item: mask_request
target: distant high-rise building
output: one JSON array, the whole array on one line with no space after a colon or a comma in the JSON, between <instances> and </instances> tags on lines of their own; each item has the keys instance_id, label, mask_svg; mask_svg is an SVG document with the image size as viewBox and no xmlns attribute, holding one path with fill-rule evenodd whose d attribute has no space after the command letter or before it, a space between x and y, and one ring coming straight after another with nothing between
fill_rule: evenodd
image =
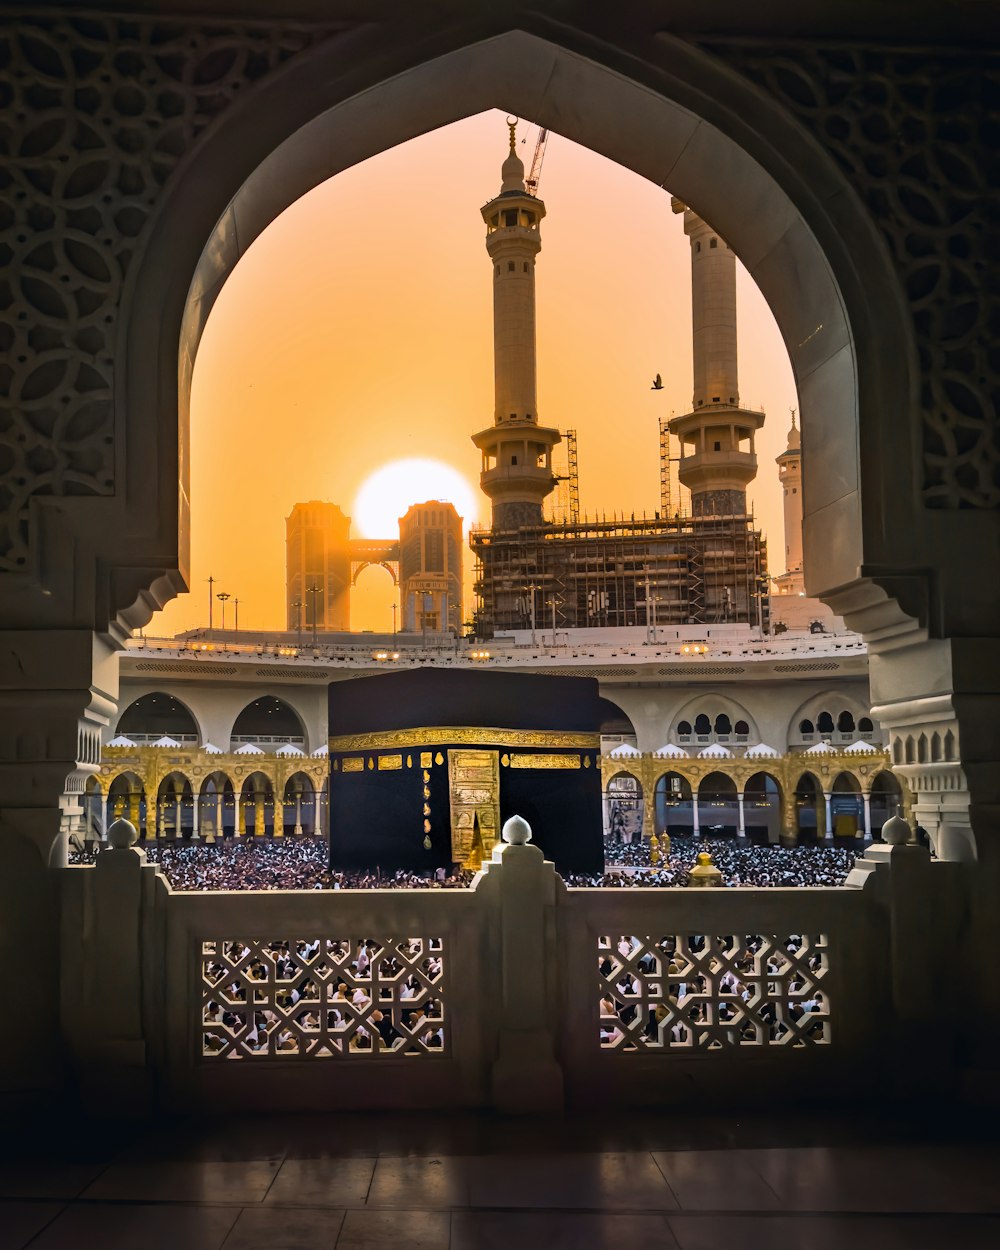
<instances>
[{"instance_id":1,"label":"distant high-rise building","mask_svg":"<svg viewBox=\"0 0 1000 1250\"><path fill-rule=\"evenodd\" d=\"M463 620L462 519L452 504L440 501L430 501L411 506L399 523L399 563L403 629L412 632L461 632Z\"/></svg>"},{"instance_id":2,"label":"distant high-rise building","mask_svg":"<svg viewBox=\"0 0 1000 1250\"><path fill-rule=\"evenodd\" d=\"M286 521L286 619L288 630L346 631L350 629L350 591L352 576L352 555L350 539L350 520L336 504L317 501L295 504Z\"/></svg>"}]
</instances>

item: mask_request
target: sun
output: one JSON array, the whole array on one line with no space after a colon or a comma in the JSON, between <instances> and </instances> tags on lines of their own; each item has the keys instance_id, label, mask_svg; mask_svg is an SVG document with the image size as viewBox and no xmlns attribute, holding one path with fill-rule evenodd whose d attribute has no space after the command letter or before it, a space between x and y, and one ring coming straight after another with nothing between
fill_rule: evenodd
<instances>
[{"instance_id":1,"label":"sun","mask_svg":"<svg viewBox=\"0 0 1000 1250\"><path fill-rule=\"evenodd\" d=\"M475 519L480 506L479 496L462 473L444 462L427 458L408 458L386 464L371 474L358 489L352 508L352 530L364 538L394 538L398 533L398 521L411 505L436 500L451 502L463 520L463 529L467 531Z\"/></svg>"}]
</instances>

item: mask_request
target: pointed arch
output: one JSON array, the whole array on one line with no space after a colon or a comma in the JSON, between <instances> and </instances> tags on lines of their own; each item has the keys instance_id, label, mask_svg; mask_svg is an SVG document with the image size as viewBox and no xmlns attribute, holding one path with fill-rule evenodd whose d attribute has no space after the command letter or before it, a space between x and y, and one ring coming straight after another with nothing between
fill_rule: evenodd
<instances>
[{"instance_id":1,"label":"pointed arch","mask_svg":"<svg viewBox=\"0 0 1000 1250\"><path fill-rule=\"evenodd\" d=\"M670 837L689 836L693 832L692 787L687 777L675 771L665 771L656 778L654 785L654 824L657 835L665 833Z\"/></svg>"},{"instance_id":2,"label":"pointed arch","mask_svg":"<svg viewBox=\"0 0 1000 1250\"><path fill-rule=\"evenodd\" d=\"M763 770L754 774L744 782L744 821L747 838L753 843L773 845L779 843L784 802L783 790L780 781L771 773Z\"/></svg>"},{"instance_id":3,"label":"pointed arch","mask_svg":"<svg viewBox=\"0 0 1000 1250\"><path fill-rule=\"evenodd\" d=\"M643 789L640 779L628 770L620 770L607 780L604 796L604 835L613 841L630 843L641 841L643 832Z\"/></svg>"},{"instance_id":4,"label":"pointed arch","mask_svg":"<svg viewBox=\"0 0 1000 1250\"><path fill-rule=\"evenodd\" d=\"M197 718L189 706L172 691L154 690L146 693L132 700L119 715L114 736L124 735L139 744L150 742L164 736L172 738L184 745L199 743L201 735Z\"/></svg>"},{"instance_id":5,"label":"pointed arch","mask_svg":"<svg viewBox=\"0 0 1000 1250\"><path fill-rule=\"evenodd\" d=\"M319 833L318 822L319 797L313 779L305 772L299 769L286 780L283 799L285 812L285 831L297 835Z\"/></svg>"},{"instance_id":6,"label":"pointed arch","mask_svg":"<svg viewBox=\"0 0 1000 1250\"><path fill-rule=\"evenodd\" d=\"M245 705L235 719L230 736L230 749L235 750L242 745L250 743L264 747L271 747L290 742L305 749L308 745L304 718L288 700L271 694L263 694Z\"/></svg>"}]
</instances>

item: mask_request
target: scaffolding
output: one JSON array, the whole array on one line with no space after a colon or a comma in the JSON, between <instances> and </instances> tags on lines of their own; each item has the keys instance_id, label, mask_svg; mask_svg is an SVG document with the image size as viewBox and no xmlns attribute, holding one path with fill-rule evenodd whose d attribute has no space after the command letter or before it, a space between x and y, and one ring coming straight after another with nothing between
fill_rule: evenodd
<instances>
[{"instance_id":1,"label":"scaffolding","mask_svg":"<svg viewBox=\"0 0 1000 1250\"><path fill-rule=\"evenodd\" d=\"M690 512L690 494L679 482L679 454L674 454L675 444L669 430L669 422L671 418L660 418L659 423L659 440L660 516L664 518L673 518Z\"/></svg>"},{"instance_id":2,"label":"scaffolding","mask_svg":"<svg viewBox=\"0 0 1000 1250\"><path fill-rule=\"evenodd\" d=\"M562 430L562 438L554 455L559 458L555 473L556 485L551 495L546 519L549 523L558 525L578 524L580 520L580 506L577 434L575 429Z\"/></svg>"},{"instance_id":3,"label":"scaffolding","mask_svg":"<svg viewBox=\"0 0 1000 1250\"><path fill-rule=\"evenodd\" d=\"M767 575L766 544L750 515L727 516L589 519L510 531L472 531L469 541L475 556L476 632L482 638L513 629L559 630L583 628L743 622L767 627Z\"/></svg>"}]
</instances>

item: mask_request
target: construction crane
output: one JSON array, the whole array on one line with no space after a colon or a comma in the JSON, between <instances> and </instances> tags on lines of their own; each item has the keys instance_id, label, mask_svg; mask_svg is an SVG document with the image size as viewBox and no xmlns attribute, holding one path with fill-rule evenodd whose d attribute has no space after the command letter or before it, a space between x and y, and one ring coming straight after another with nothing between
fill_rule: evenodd
<instances>
[{"instance_id":1,"label":"construction crane","mask_svg":"<svg viewBox=\"0 0 1000 1250\"><path fill-rule=\"evenodd\" d=\"M546 128L540 128L529 173L525 181L525 186L528 193L533 196L537 196L539 180L549 132Z\"/></svg>"}]
</instances>

